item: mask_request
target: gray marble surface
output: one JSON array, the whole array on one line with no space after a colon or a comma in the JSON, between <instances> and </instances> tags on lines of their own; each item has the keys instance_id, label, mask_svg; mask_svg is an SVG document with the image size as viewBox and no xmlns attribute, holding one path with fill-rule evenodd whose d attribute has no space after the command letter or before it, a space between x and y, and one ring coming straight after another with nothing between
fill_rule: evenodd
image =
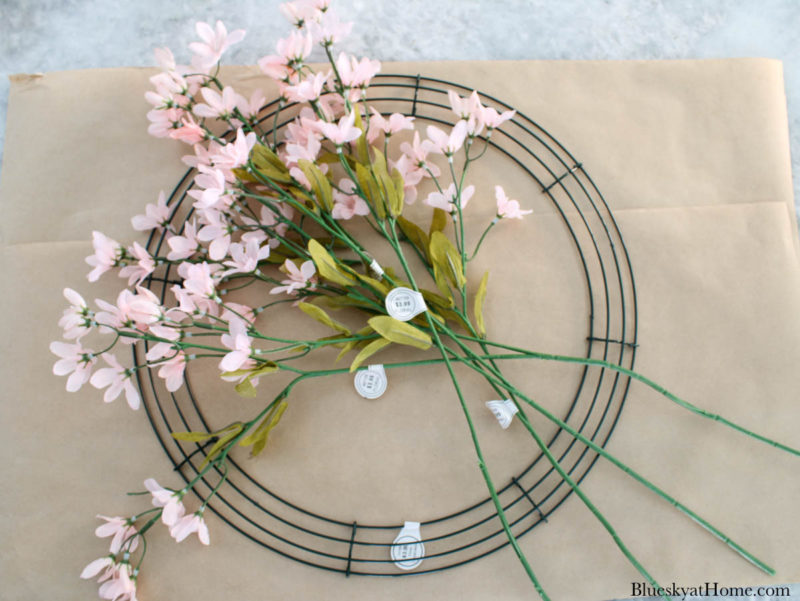
<instances>
[{"instance_id":1,"label":"gray marble surface","mask_svg":"<svg viewBox=\"0 0 800 601\"><path fill-rule=\"evenodd\" d=\"M358 15L358 25L346 44L349 51L384 60L488 59L646 59L760 56L781 59L784 64L796 199L800 194L800 0L333 0L342 15ZM194 39L193 23L197 20L213 20L223 15L230 28L246 27L249 35L226 57L229 63L255 63L287 29L277 12L278 0L238 0L234 3L221 0L138 0L126 3L106 0L0 0L0 155L2 151L9 74L86 68L152 65L152 47L168 45L177 51ZM793 585L791 599L800 599L800 585ZM756 597L729 597L742 600Z\"/></svg>"},{"instance_id":2,"label":"gray marble surface","mask_svg":"<svg viewBox=\"0 0 800 601\"><path fill-rule=\"evenodd\" d=\"M347 42L350 51L384 60L491 59L641 59L762 56L780 59L784 62L796 199L800 195L800 0L334 0L342 14L358 15L359 24ZM140 0L124 3L105 0L0 0L0 154L2 150L9 73L153 64L152 47L166 45L181 50L194 37L193 24L196 20L213 20L224 14L231 28L244 27L249 31L246 40L232 51L226 60L232 63L254 63L287 29L277 12L278 0L238 0L235 4L221 0Z\"/></svg>"}]
</instances>

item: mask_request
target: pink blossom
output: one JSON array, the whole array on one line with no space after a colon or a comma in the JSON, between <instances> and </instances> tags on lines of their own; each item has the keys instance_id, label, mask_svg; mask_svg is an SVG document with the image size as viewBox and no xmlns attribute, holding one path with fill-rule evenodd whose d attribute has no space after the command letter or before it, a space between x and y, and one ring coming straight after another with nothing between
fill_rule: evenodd
<instances>
[{"instance_id":1,"label":"pink blossom","mask_svg":"<svg viewBox=\"0 0 800 601\"><path fill-rule=\"evenodd\" d=\"M115 565L111 566L112 571L108 579L100 585L98 593L100 598L112 601L136 601L136 578L132 573L130 565L127 561L113 564Z\"/></svg>"},{"instance_id":2,"label":"pink blossom","mask_svg":"<svg viewBox=\"0 0 800 601\"><path fill-rule=\"evenodd\" d=\"M94 254L86 257L85 262L94 268L87 277L90 282L94 282L98 280L101 275L113 267L118 265L124 253L124 249L119 243L112 239L97 231L93 231L93 240Z\"/></svg>"},{"instance_id":3,"label":"pink blossom","mask_svg":"<svg viewBox=\"0 0 800 601\"><path fill-rule=\"evenodd\" d=\"M147 113L147 119L151 122L148 128L148 133L153 136L161 138L170 136L171 130L182 126L181 120L186 112L182 109L174 107L166 109L153 109Z\"/></svg>"},{"instance_id":4,"label":"pink blossom","mask_svg":"<svg viewBox=\"0 0 800 601\"><path fill-rule=\"evenodd\" d=\"M309 285L316 271L313 261L306 261L298 268L292 260L287 259L283 265L289 279L282 281L283 286L276 287L270 290L270 294L278 294L284 292L291 295L296 293L296 290L304 288Z\"/></svg>"},{"instance_id":5,"label":"pink blossom","mask_svg":"<svg viewBox=\"0 0 800 601\"><path fill-rule=\"evenodd\" d=\"M269 246L274 249L280 245L280 241L277 237L284 237L290 225L286 222L293 218L294 211L290 205L283 203L279 203L277 207L281 214L279 214L265 206L261 206L260 217L260 226L267 228L275 237L269 239ZM253 233L249 232L242 236L243 241Z\"/></svg>"},{"instance_id":6,"label":"pink blossom","mask_svg":"<svg viewBox=\"0 0 800 601\"><path fill-rule=\"evenodd\" d=\"M197 238L204 242L210 242L208 249L210 258L214 261L221 261L228 253L229 247L231 243L231 235L235 227L226 222L226 219L220 211L208 211L206 214L209 223L198 231Z\"/></svg>"},{"instance_id":7,"label":"pink blossom","mask_svg":"<svg viewBox=\"0 0 800 601\"><path fill-rule=\"evenodd\" d=\"M61 358L53 365L53 374L60 376L70 374L66 386L67 391L74 392L80 389L83 384L90 380L92 366L98 361L92 350L83 348L80 344L70 344L59 341L50 343L50 351Z\"/></svg>"},{"instance_id":8,"label":"pink blossom","mask_svg":"<svg viewBox=\"0 0 800 601\"><path fill-rule=\"evenodd\" d=\"M116 517L109 517L97 514L97 518L107 521L95 530L95 535L100 538L113 537L110 546L110 552L116 554L121 550L124 543L126 551L133 552L138 545L138 540L137 531L132 520L128 518Z\"/></svg>"},{"instance_id":9,"label":"pink blossom","mask_svg":"<svg viewBox=\"0 0 800 601\"><path fill-rule=\"evenodd\" d=\"M308 28L315 41L319 42L327 46L340 42L350 34L353 26L353 22L342 22L334 12L330 11L326 11L320 15L318 22L315 20L309 21Z\"/></svg>"},{"instance_id":10,"label":"pink blossom","mask_svg":"<svg viewBox=\"0 0 800 601\"><path fill-rule=\"evenodd\" d=\"M384 117L372 106L372 115L369 121L369 127L367 137L368 142L371 143L376 139L381 131L388 137L403 130L414 130L414 124L413 126L414 117L407 117L398 113L391 114L388 119Z\"/></svg>"},{"instance_id":11,"label":"pink blossom","mask_svg":"<svg viewBox=\"0 0 800 601\"><path fill-rule=\"evenodd\" d=\"M151 77L150 80L156 91L150 90L145 93L145 99L157 109L167 109L179 105L180 101L185 99L184 95L188 89L188 85L184 78L174 72L162 72Z\"/></svg>"},{"instance_id":12,"label":"pink blossom","mask_svg":"<svg viewBox=\"0 0 800 601\"><path fill-rule=\"evenodd\" d=\"M137 263L128 264L121 269L119 273L119 277L128 278L128 285L139 284L149 275L155 270L155 262L152 256L138 242L134 242L133 246L128 249L128 254L137 260Z\"/></svg>"},{"instance_id":13,"label":"pink blossom","mask_svg":"<svg viewBox=\"0 0 800 601\"><path fill-rule=\"evenodd\" d=\"M235 140L232 142L220 147L216 153L211 157L214 165L224 171L225 179L232 182L237 180L230 170L240 167L247 163L251 151L257 140L256 134L252 132L244 134L242 128L238 128Z\"/></svg>"},{"instance_id":14,"label":"pink blossom","mask_svg":"<svg viewBox=\"0 0 800 601\"><path fill-rule=\"evenodd\" d=\"M337 58L336 63L338 72L343 85L348 88L366 87L371 79L380 71L381 65L379 61L362 58L360 62L353 56L349 56L342 52Z\"/></svg>"},{"instance_id":15,"label":"pink blossom","mask_svg":"<svg viewBox=\"0 0 800 601\"><path fill-rule=\"evenodd\" d=\"M81 578L86 579L94 578L104 570L106 571L100 576L99 582L100 581L106 580L111 577L115 569L115 555L109 555L96 559L91 562L85 567L80 576Z\"/></svg>"},{"instance_id":16,"label":"pink blossom","mask_svg":"<svg viewBox=\"0 0 800 601\"><path fill-rule=\"evenodd\" d=\"M478 119L482 106L476 91L473 91L468 98L461 97L452 90L448 90L448 98L453 112L462 120L468 120L472 117Z\"/></svg>"},{"instance_id":17,"label":"pink blossom","mask_svg":"<svg viewBox=\"0 0 800 601\"><path fill-rule=\"evenodd\" d=\"M455 199L457 191L455 183L451 183L450 185L443 193L435 192L430 193L424 202L432 207L439 208L447 212L452 213L456 208ZM464 209L473 195L475 189L472 184L461 190L460 199L460 208Z\"/></svg>"},{"instance_id":18,"label":"pink blossom","mask_svg":"<svg viewBox=\"0 0 800 601\"><path fill-rule=\"evenodd\" d=\"M178 351L175 355L161 365L157 375L165 380L165 385L168 391L173 392L179 389L183 382L186 363L188 359L183 351Z\"/></svg>"},{"instance_id":19,"label":"pink blossom","mask_svg":"<svg viewBox=\"0 0 800 601\"><path fill-rule=\"evenodd\" d=\"M492 107L483 107L481 114L481 119L484 124L490 131L500 126L504 122L511 119L515 115L516 111L512 110L505 111L501 114Z\"/></svg>"},{"instance_id":20,"label":"pink blossom","mask_svg":"<svg viewBox=\"0 0 800 601\"><path fill-rule=\"evenodd\" d=\"M434 152L444 154L449 158L462 147L467 135L467 121L460 121L451 129L450 136L436 126L430 125L426 129L428 138L422 145L426 145L428 150Z\"/></svg>"},{"instance_id":21,"label":"pink blossom","mask_svg":"<svg viewBox=\"0 0 800 601\"><path fill-rule=\"evenodd\" d=\"M167 47L162 48L155 48L153 52L156 63L163 71L174 71L177 67L173 52Z\"/></svg>"},{"instance_id":22,"label":"pink blossom","mask_svg":"<svg viewBox=\"0 0 800 601\"><path fill-rule=\"evenodd\" d=\"M259 87L252 92L249 101L240 96L241 100L237 107L243 116L249 118L255 118L266 103L266 98L264 93Z\"/></svg>"},{"instance_id":23,"label":"pink blossom","mask_svg":"<svg viewBox=\"0 0 800 601\"><path fill-rule=\"evenodd\" d=\"M270 246L259 247L259 241L252 239L245 244L237 243L231 243L229 252L231 259L222 263L230 268L222 275L227 276L237 273L251 273L257 271L259 262L269 257L270 251Z\"/></svg>"},{"instance_id":24,"label":"pink blossom","mask_svg":"<svg viewBox=\"0 0 800 601\"><path fill-rule=\"evenodd\" d=\"M448 90L448 95L452 110L463 120L467 122L467 132L470 137L478 136L483 129L484 125L482 117L484 109L478 96L477 91L473 91L468 98L462 98L452 90Z\"/></svg>"},{"instance_id":25,"label":"pink blossom","mask_svg":"<svg viewBox=\"0 0 800 601\"><path fill-rule=\"evenodd\" d=\"M296 102L300 103L305 102L316 101L322 93L326 82L331 73L321 73L311 74L297 84L286 87L285 92L286 97L292 102Z\"/></svg>"},{"instance_id":26,"label":"pink blossom","mask_svg":"<svg viewBox=\"0 0 800 601\"><path fill-rule=\"evenodd\" d=\"M346 143L356 140L361 136L362 132L359 128L354 127L355 113L351 111L350 113L340 118L338 124L332 123L323 123L319 126L322 134L328 139L339 147Z\"/></svg>"},{"instance_id":27,"label":"pink blossom","mask_svg":"<svg viewBox=\"0 0 800 601\"><path fill-rule=\"evenodd\" d=\"M137 390L131 381L131 377L135 371L121 366L114 355L109 353L104 353L103 358L110 367L98 369L91 377L90 383L97 389L108 387L104 395L104 402L109 403L116 399L124 389L127 402L131 409L135 410L139 408L140 402L140 398Z\"/></svg>"},{"instance_id":28,"label":"pink blossom","mask_svg":"<svg viewBox=\"0 0 800 601\"><path fill-rule=\"evenodd\" d=\"M177 349L175 346L167 342L158 342L149 348L145 356L146 360L149 362L155 362L163 358L172 351Z\"/></svg>"},{"instance_id":29,"label":"pink blossom","mask_svg":"<svg viewBox=\"0 0 800 601\"><path fill-rule=\"evenodd\" d=\"M514 218L521 219L524 215L533 213L533 210L521 210L518 201L508 199L502 187L498 185L495 188L495 192L497 204L497 216L500 218Z\"/></svg>"},{"instance_id":30,"label":"pink blossom","mask_svg":"<svg viewBox=\"0 0 800 601\"><path fill-rule=\"evenodd\" d=\"M172 261L189 258L197 252L200 247L199 242L196 237L197 230L195 220L191 222L187 222L181 235L172 236L167 241L171 251L167 254L167 258Z\"/></svg>"},{"instance_id":31,"label":"pink blossom","mask_svg":"<svg viewBox=\"0 0 800 601\"><path fill-rule=\"evenodd\" d=\"M192 115L187 114L180 120L180 127L173 129L169 132L169 137L183 142L189 144L195 144L202 141L206 138L206 131L197 123Z\"/></svg>"},{"instance_id":32,"label":"pink blossom","mask_svg":"<svg viewBox=\"0 0 800 601\"><path fill-rule=\"evenodd\" d=\"M264 57L258 61L258 65L265 74L278 81L287 81L303 64L305 59L311 52L313 44L313 39L310 33L305 33L298 30L291 32L288 37L278 41L276 47L277 54Z\"/></svg>"},{"instance_id":33,"label":"pink blossom","mask_svg":"<svg viewBox=\"0 0 800 601\"><path fill-rule=\"evenodd\" d=\"M220 319L230 322L233 318L243 319L251 325L255 323L256 314L254 309L248 306L239 303L231 302L226 302Z\"/></svg>"},{"instance_id":34,"label":"pink blossom","mask_svg":"<svg viewBox=\"0 0 800 601\"><path fill-rule=\"evenodd\" d=\"M231 87L225 85L221 94L218 92L208 87L203 88L201 92L206 103L199 103L194 106L193 111L199 117L228 119L232 117L237 105L247 101Z\"/></svg>"},{"instance_id":35,"label":"pink blossom","mask_svg":"<svg viewBox=\"0 0 800 601\"><path fill-rule=\"evenodd\" d=\"M279 7L280 12L294 25L299 28L303 27L305 24L315 20L319 17L320 10L318 9L314 0L294 0L296 1L282 3Z\"/></svg>"},{"instance_id":36,"label":"pink blossom","mask_svg":"<svg viewBox=\"0 0 800 601\"><path fill-rule=\"evenodd\" d=\"M389 167L392 171L396 169L399 173L404 183L404 202L411 205L415 202L417 195L416 187L428 173L423 169L414 164L409 156L402 153L397 161L388 160Z\"/></svg>"},{"instance_id":37,"label":"pink blossom","mask_svg":"<svg viewBox=\"0 0 800 601\"><path fill-rule=\"evenodd\" d=\"M152 291L147 288L137 286L135 295L129 301L128 305L130 317L138 324L145 325L151 325L164 320L164 310L160 303L159 299Z\"/></svg>"},{"instance_id":38,"label":"pink blossom","mask_svg":"<svg viewBox=\"0 0 800 601\"><path fill-rule=\"evenodd\" d=\"M199 168L201 165L209 168L212 164L211 156L217 152L220 146L215 140L210 140L207 147L201 144L196 144L192 147L195 153L194 156L190 155L186 155L182 157L182 161L190 167Z\"/></svg>"},{"instance_id":39,"label":"pink blossom","mask_svg":"<svg viewBox=\"0 0 800 601\"><path fill-rule=\"evenodd\" d=\"M229 334L222 334L221 341L223 345L232 350L222 358L219 364L219 368L224 372L235 371L253 362L250 358L252 341L247 333L247 324L241 319L235 317L229 321Z\"/></svg>"},{"instance_id":40,"label":"pink blossom","mask_svg":"<svg viewBox=\"0 0 800 601\"><path fill-rule=\"evenodd\" d=\"M197 532L200 542L205 545L209 545L209 532L206 524L203 518L203 511L200 510L190 515L186 515L179 519L170 529L170 534L177 542L181 542L191 534Z\"/></svg>"},{"instance_id":41,"label":"pink blossom","mask_svg":"<svg viewBox=\"0 0 800 601\"><path fill-rule=\"evenodd\" d=\"M415 131L413 141L410 145L408 142L403 142L400 147L401 152L410 159L413 164L419 168L420 172L419 181L423 177L427 175L426 169L430 171L437 178L441 173L437 165L427 161L427 157L430 151L430 142L427 141L420 143L419 132Z\"/></svg>"},{"instance_id":42,"label":"pink blossom","mask_svg":"<svg viewBox=\"0 0 800 601\"><path fill-rule=\"evenodd\" d=\"M183 263L179 272L184 279L183 287L190 293L203 298L214 299L218 298L212 273L211 267L208 263L204 262L200 264ZM183 268L184 264L187 267Z\"/></svg>"},{"instance_id":43,"label":"pink blossom","mask_svg":"<svg viewBox=\"0 0 800 601\"><path fill-rule=\"evenodd\" d=\"M88 306L82 296L75 291L69 288L65 288L63 292L64 296L70 304L69 308L65 309L58 325L64 329L64 338L77 340L89 332L93 322L93 313L89 310Z\"/></svg>"},{"instance_id":44,"label":"pink blossom","mask_svg":"<svg viewBox=\"0 0 800 601\"><path fill-rule=\"evenodd\" d=\"M195 54L196 64L202 68L207 69L218 63L225 50L233 44L240 42L245 36L245 31L240 29L233 31L229 34L221 21L217 21L214 30L207 23L201 22L196 23L196 32L203 42L196 42L189 44L190 50Z\"/></svg>"},{"instance_id":45,"label":"pink blossom","mask_svg":"<svg viewBox=\"0 0 800 601\"><path fill-rule=\"evenodd\" d=\"M346 220L350 219L355 215L365 216L370 213L368 204L360 197L354 193L355 189L354 183L349 178L342 178L339 183L339 188L343 191L337 190L333 190L334 205L332 211L332 215L334 219L342 219Z\"/></svg>"},{"instance_id":46,"label":"pink blossom","mask_svg":"<svg viewBox=\"0 0 800 601\"><path fill-rule=\"evenodd\" d=\"M320 139L321 135L319 131L318 122L315 115L307 111L308 107L304 108L296 120L287 124L286 135L285 137L287 144L297 144L303 146L307 146L310 139Z\"/></svg>"},{"instance_id":47,"label":"pink blossom","mask_svg":"<svg viewBox=\"0 0 800 601\"><path fill-rule=\"evenodd\" d=\"M134 229L138 231L146 231L154 229L161 231L165 228L169 228L170 216L171 210L166 201L165 191L161 190L156 204L151 203L146 205L144 215L137 215L132 218L131 222Z\"/></svg>"},{"instance_id":48,"label":"pink blossom","mask_svg":"<svg viewBox=\"0 0 800 601\"><path fill-rule=\"evenodd\" d=\"M100 331L107 331L107 329L130 329L135 328L135 321L131 307L131 303L135 297L134 293L126 288L119 293L116 302L115 306L101 299L95 299L96 303L101 310L96 315L96 320L101 326ZM133 342L133 340L125 337L123 341Z\"/></svg>"},{"instance_id":49,"label":"pink blossom","mask_svg":"<svg viewBox=\"0 0 800 601\"><path fill-rule=\"evenodd\" d=\"M262 72L273 79L278 82L287 81L293 70L289 67L288 62L285 58L279 55L268 55L258 60L258 65Z\"/></svg>"},{"instance_id":50,"label":"pink blossom","mask_svg":"<svg viewBox=\"0 0 800 601\"><path fill-rule=\"evenodd\" d=\"M182 499L185 494L186 490L172 491L164 488L159 485L154 478L149 478L144 481L145 488L151 493L153 506L163 508L161 518L163 523L171 528L185 513L185 508L182 503Z\"/></svg>"},{"instance_id":51,"label":"pink blossom","mask_svg":"<svg viewBox=\"0 0 800 601\"><path fill-rule=\"evenodd\" d=\"M321 96L317 102L317 107L327 121L333 121L336 115L342 114L346 108L346 104L343 97L341 95L333 93Z\"/></svg>"},{"instance_id":52,"label":"pink blossom","mask_svg":"<svg viewBox=\"0 0 800 601\"><path fill-rule=\"evenodd\" d=\"M321 149L321 144L319 140L313 136L309 136L305 144L297 143L289 143L284 147L286 148L285 163L296 165L302 159L315 162Z\"/></svg>"},{"instance_id":53,"label":"pink blossom","mask_svg":"<svg viewBox=\"0 0 800 601\"><path fill-rule=\"evenodd\" d=\"M231 204L233 199L227 193L227 185L225 175L221 169L200 165L198 168L198 173L195 177L194 181L199 189L191 189L186 193L197 201L193 205L205 213L208 209L219 210L225 209Z\"/></svg>"}]
</instances>

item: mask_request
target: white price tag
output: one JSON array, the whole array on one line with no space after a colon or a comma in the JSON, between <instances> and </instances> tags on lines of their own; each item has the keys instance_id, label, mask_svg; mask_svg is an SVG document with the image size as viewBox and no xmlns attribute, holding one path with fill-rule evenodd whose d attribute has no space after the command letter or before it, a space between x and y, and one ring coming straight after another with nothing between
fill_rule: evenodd
<instances>
[{"instance_id":1,"label":"white price tag","mask_svg":"<svg viewBox=\"0 0 800 601\"><path fill-rule=\"evenodd\" d=\"M421 293L415 291L404 287L399 287L391 290L385 300L385 304L388 314L392 317L400 321L408 321L412 319L417 315L428 309Z\"/></svg>"},{"instance_id":2,"label":"white price tag","mask_svg":"<svg viewBox=\"0 0 800 601\"><path fill-rule=\"evenodd\" d=\"M416 522L405 522L404 527L394 541L391 547L391 557L397 567L403 570L410 570L414 569L420 565L424 557L424 546L421 541L420 524Z\"/></svg>"},{"instance_id":3,"label":"white price tag","mask_svg":"<svg viewBox=\"0 0 800 601\"><path fill-rule=\"evenodd\" d=\"M379 280L384 276L384 271L378 262L374 258L369 266L371 270Z\"/></svg>"},{"instance_id":4,"label":"white price tag","mask_svg":"<svg viewBox=\"0 0 800 601\"><path fill-rule=\"evenodd\" d=\"M356 372L354 379L355 390L363 397L369 399L376 399L383 395L387 388L388 380L384 367L380 364L371 365L365 370L360 370Z\"/></svg>"},{"instance_id":5,"label":"white price tag","mask_svg":"<svg viewBox=\"0 0 800 601\"><path fill-rule=\"evenodd\" d=\"M503 429L507 429L511 423L513 417L518 411L518 409L514 403L509 399L503 400L493 400L485 403L495 416L498 422Z\"/></svg>"}]
</instances>

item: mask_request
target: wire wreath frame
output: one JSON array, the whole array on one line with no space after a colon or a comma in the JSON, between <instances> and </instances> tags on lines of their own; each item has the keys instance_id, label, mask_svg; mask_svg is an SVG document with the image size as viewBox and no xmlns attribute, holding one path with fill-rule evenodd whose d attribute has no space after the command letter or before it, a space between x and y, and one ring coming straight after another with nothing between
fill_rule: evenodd
<instances>
[{"instance_id":1,"label":"wire wreath frame","mask_svg":"<svg viewBox=\"0 0 800 601\"><path fill-rule=\"evenodd\" d=\"M389 552L402 523L371 524L324 515L309 510L267 488L234 459L230 459L227 480L209 506L223 521L252 541L292 560L344 575L403 576L437 572L472 562L508 546L490 497L421 523L426 554L422 566L412 571L399 571ZM602 359L632 369L638 344L636 287L628 250L606 200L581 163L556 138L531 119L520 113L495 132L487 144L521 169L557 212L580 262L587 301L585 357ZM182 443L170 437L172 432L210 428L189 380L177 392L169 393L151 369L135 371L148 418L167 457L186 482L196 476L209 443ZM513 533L517 538L546 523L549 517L573 492L537 450L527 467L497 489ZM630 378L597 366L584 366L570 403L561 418L600 446L606 446L617 424L629 390ZM372 81L368 102L383 113L382 106L429 123L452 126L452 114L446 100L448 88L466 94L473 90L454 82L417 75L381 74ZM568 474L579 484L588 475L599 456L560 428L546 443ZM187 171L169 196L173 229L179 233L193 212L185 199L193 184L194 169ZM167 265L161 274L151 276L143 283L164 301L170 285L176 283ZM270 124L288 110L276 100L261 108L259 121ZM165 234L152 233L146 249L155 255L165 243ZM480 93L483 102L503 111L513 108L488 94ZM143 365L147 342L132 346L134 364ZM222 474L212 469L202 481L209 490L217 484ZM279 130L292 119L278 123Z\"/></svg>"}]
</instances>

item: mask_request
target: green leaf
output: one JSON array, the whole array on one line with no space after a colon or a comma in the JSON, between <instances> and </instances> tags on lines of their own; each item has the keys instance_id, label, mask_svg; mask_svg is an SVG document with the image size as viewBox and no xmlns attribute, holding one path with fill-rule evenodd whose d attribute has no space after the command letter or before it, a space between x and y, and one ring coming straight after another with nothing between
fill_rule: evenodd
<instances>
[{"instance_id":1,"label":"green leaf","mask_svg":"<svg viewBox=\"0 0 800 601\"><path fill-rule=\"evenodd\" d=\"M485 323L484 321L483 310L487 289L489 273L487 270L482 278L474 299L474 313L479 336L483 339L486 335Z\"/></svg>"},{"instance_id":2,"label":"green leaf","mask_svg":"<svg viewBox=\"0 0 800 601\"><path fill-rule=\"evenodd\" d=\"M339 268L334 258L319 242L314 239L310 239L308 245L308 249L313 261L319 274L324 278L330 281L343 286L349 286L355 283L355 280L348 274Z\"/></svg>"},{"instance_id":3,"label":"green leaf","mask_svg":"<svg viewBox=\"0 0 800 601\"><path fill-rule=\"evenodd\" d=\"M289 183L292 179L285 165L277 155L271 149L266 146L261 144L256 144L253 148L250 156L251 160L257 171L266 177L278 183Z\"/></svg>"},{"instance_id":4,"label":"green leaf","mask_svg":"<svg viewBox=\"0 0 800 601\"><path fill-rule=\"evenodd\" d=\"M372 173L377 184L377 188L383 204L388 208L391 216L398 216L402 211L402 205L403 199L402 195L398 196L395 180L388 173L386 160L382 152L373 147ZM400 181L402 185L402 177Z\"/></svg>"},{"instance_id":5,"label":"green leaf","mask_svg":"<svg viewBox=\"0 0 800 601\"><path fill-rule=\"evenodd\" d=\"M305 159L299 159L298 165L310 183L315 196L320 207L327 211L331 211L333 207L333 200L331 184L326 175L313 163Z\"/></svg>"},{"instance_id":6,"label":"green leaf","mask_svg":"<svg viewBox=\"0 0 800 601\"><path fill-rule=\"evenodd\" d=\"M390 204L390 211L392 215L396 217L400 215L403 210L405 194L404 185L404 181L402 175L398 169L394 168L391 173L391 180L394 187L394 193L393 200Z\"/></svg>"},{"instance_id":7,"label":"green leaf","mask_svg":"<svg viewBox=\"0 0 800 601\"><path fill-rule=\"evenodd\" d=\"M427 303L443 309L448 309L454 307L454 301L451 293L448 298L425 289L420 289L420 291Z\"/></svg>"},{"instance_id":8,"label":"green leaf","mask_svg":"<svg viewBox=\"0 0 800 601\"><path fill-rule=\"evenodd\" d=\"M256 456L264 449L270 432L277 426L283 414L288 407L288 402L282 399L281 402L272 409L264 418L256 429L241 440L239 444L242 446L254 446L251 450L251 455Z\"/></svg>"},{"instance_id":9,"label":"green leaf","mask_svg":"<svg viewBox=\"0 0 800 601\"><path fill-rule=\"evenodd\" d=\"M369 357L391 344L391 341L383 338L379 338L371 342L361 350L350 365L350 372L354 371Z\"/></svg>"},{"instance_id":10,"label":"green leaf","mask_svg":"<svg viewBox=\"0 0 800 601\"><path fill-rule=\"evenodd\" d=\"M271 361L265 362L255 369L251 371L250 376L251 378L275 372L279 370L279 366L275 363Z\"/></svg>"},{"instance_id":11,"label":"green leaf","mask_svg":"<svg viewBox=\"0 0 800 601\"><path fill-rule=\"evenodd\" d=\"M244 168L233 168L232 172L240 181L252 183L260 181L258 179Z\"/></svg>"},{"instance_id":12,"label":"green leaf","mask_svg":"<svg viewBox=\"0 0 800 601\"><path fill-rule=\"evenodd\" d=\"M431 234L429 248L431 261L447 278L453 286L460 290L466 283L466 279L463 272L461 262L461 255L448 237L439 231L435 231Z\"/></svg>"},{"instance_id":13,"label":"green leaf","mask_svg":"<svg viewBox=\"0 0 800 601\"><path fill-rule=\"evenodd\" d=\"M365 345L369 342L365 340L351 340L346 343L343 346L335 361L337 362L340 360L353 349L360 345ZM373 333L374 331L371 326L367 326L355 332L354 336L363 337Z\"/></svg>"},{"instance_id":14,"label":"green leaf","mask_svg":"<svg viewBox=\"0 0 800 601\"><path fill-rule=\"evenodd\" d=\"M244 379L234 386L237 393L246 398L254 398L257 393L255 387L251 381L251 379L265 374L274 372L279 370L279 366L275 363L271 361L266 361L259 366L253 369L242 369L228 372L224 372L220 375L224 378L236 378L244 376Z\"/></svg>"},{"instance_id":15,"label":"green leaf","mask_svg":"<svg viewBox=\"0 0 800 601\"><path fill-rule=\"evenodd\" d=\"M369 168L360 163L356 164L356 178L363 194L366 198L366 201L371 204L380 219L385 219L386 215L386 211L380 194L378 185Z\"/></svg>"},{"instance_id":16,"label":"green leaf","mask_svg":"<svg viewBox=\"0 0 800 601\"><path fill-rule=\"evenodd\" d=\"M447 222L448 216L447 212L439 208L434 208L430 227L429 231L429 235L431 235L436 231L443 232L446 226Z\"/></svg>"},{"instance_id":17,"label":"green leaf","mask_svg":"<svg viewBox=\"0 0 800 601\"><path fill-rule=\"evenodd\" d=\"M302 311L317 321L337 331L347 335L350 335L350 330L345 326L339 322L333 319L321 308L315 305L306 302L302 302L297 305Z\"/></svg>"},{"instance_id":18,"label":"green leaf","mask_svg":"<svg viewBox=\"0 0 800 601\"><path fill-rule=\"evenodd\" d=\"M363 282L369 286L374 290L376 290L385 296L389 291L388 285L383 282L369 276L356 272L354 272L357 277Z\"/></svg>"},{"instance_id":19,"label":"green leaf","mask_svg":"<svg viewBox=\"0 0 800 601\"><path fill-rule=\"evenodd\" d=\"M207 453L205 458L200 467L201 469L215 457L221 450L227 446L229 442L241 433L243 429L243 424L240 422L236 422L214 434L220 437L218 440Z\"/></svg>"},{"instance_id":20,"label":"green leaf","mask_svg":"<svg viewBox=\"0 0 800 601\"><path fill-rule=\"evenodd\" d=\"M211 438L216 435L212 432L173 432L171 434L174 439L182 441L193 442L200 442Z\"/></svg>"},{"instance_id":21,"label":"green leaf","mask_svg":"<svg viewBox=\"0 0 800 601\"><path fill-rule=\"evenodd\" d=\"M426 333L407 323L398 320L392 317L383 315L374 317L368 320L369 325L379 334L389 341L422 349L428 349L432 344L432 340Z\"/></svg>"},{"instance_id":22,"label":"green leaf","mask_svg":"<svg viewBox=\"0 0 800 601\"><path fill-rule=\"evenodd\" d=\"M257 395L257 391L255 387L248 376L234 386L235 391L241 396L247 398L255 398Z\"/></svg>"},{"instance_id":23,"label":"green leaf","mask_svg":"<svg viewBox=\"0 0 800 601\"><path fill-rule=\"evenodd\" d=\"M452 292L448 286L447 279L442 269L438 264L434 263L433 265L434 279L437 287L445 298L447 299L450 305L455 305Z\"/></svg>"},{"instance_id":24,"label":"green leaf","mask_svg":"<svg viewBox=\"0 0 800 601\"><path fill-rule=\"evenodd\" d=\"M430 263L429 246L429 237L419 226L405 218L401 216L397 218L397 223L402 232L411 243L421 252L422 256L427 258Z\"/></svg>"}]
</instances>

